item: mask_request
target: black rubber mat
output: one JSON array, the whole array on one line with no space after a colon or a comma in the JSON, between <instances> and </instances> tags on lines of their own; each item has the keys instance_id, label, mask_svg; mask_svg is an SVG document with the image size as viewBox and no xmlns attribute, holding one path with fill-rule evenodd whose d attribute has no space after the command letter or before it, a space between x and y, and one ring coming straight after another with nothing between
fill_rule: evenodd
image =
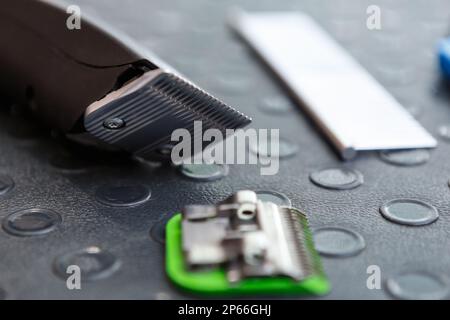
<instances>
[{"instance_id":1,"label":"black rubber mat","mask_svg":"<svg viewBox=\"0 0 450 320\"><path fill-rule=\"evenodd\" d=\"M216 167L200 172L181 170L163 162L144 162L119 154L104 153L73 145L57 133L41 128L21 112L20 106L5 102L0 118L0 218L4 220L0 236L0 295L7 299L92 298L172 299L191 296L177 290L166 279L164 271L164 222L185 205L214 203L241 189L258 190L280 202L290 202L308 215L323 262L333 288L330 294L321 299L352 298L384 299L394 297L448 297L450 269L450 193L448 182L450 175L450 100L447 87L441 81L436 63L436 42L449 31L450 2L446 0L400 1L376 0L381 10L381 30L368 30L366 9L373 1L350 0L226 1L73 0L85 12L99 17L130 35L207 90L253 118L253 128L280 128L284 146L292 156L281 159L279 175L261 177L258 166L233 165L228 168ZM225 18L230 8L237 5L249 10L301 10L311 15L393 94L440 142L436 150L401 153L365 153L350 162L343 163L312 123L288 97L272 75L256 57L226 26ZM67 290L65 266L78 263L85 277L81 290ZM367 281L374 269L381 272L381 289L369 289ZM427 225L417 225L417 216L429 218Z\"/></svg>"}]
</instances>

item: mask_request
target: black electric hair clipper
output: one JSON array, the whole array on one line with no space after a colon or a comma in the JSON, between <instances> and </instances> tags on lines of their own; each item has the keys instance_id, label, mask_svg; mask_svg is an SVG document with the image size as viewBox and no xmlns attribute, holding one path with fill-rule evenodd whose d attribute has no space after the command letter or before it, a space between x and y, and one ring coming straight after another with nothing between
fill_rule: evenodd
<instances>
[{"instance_id":1,"label":"black electric hair clipper","mask_svg":"<svg viewBox=\"0 0 450 320\"><path fill-rule=\"evenodd\" d=\"M66 12L66 8L51 1L25 0L15 0L0 6L0 89L2 93L20 102L32 99L33 112L48 124L66 133L86 135L95 140L126 150L144 158L154 150L171 143L171 133L178 128L187 128L193 136L194 121L202 121L203 129L214 128L223 131L243 127L251 122L249 118L210 95L187 80L155 57L133 43L126 37L115 32L82 14L81 19L81 28L72 30L67 27L66 22L69 16Z\"/></svg>"}]
</instances>

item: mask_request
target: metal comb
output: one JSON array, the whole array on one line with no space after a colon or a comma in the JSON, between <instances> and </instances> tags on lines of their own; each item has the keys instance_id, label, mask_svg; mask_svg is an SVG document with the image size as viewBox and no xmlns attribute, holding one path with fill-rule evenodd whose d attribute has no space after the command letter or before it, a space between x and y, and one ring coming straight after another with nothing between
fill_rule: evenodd
<instances>
[{"instance_id":1,"label":"metal comb","mask_svg":"<svg viewBox=\"0 0 450 320\"><path fill-rule=\"evenodd\" d=\"M62 132L75 141L98 146L125 150L144 158L153 156L152 151L159 149L166 150L175 143L170 140L173 131L180 128L189 130L195 140L200 132L193 132L194 121L202 121L202 129L215 128L224 133L226 129L236 129L247 125L251 120L239 112L216 99L187 80L163 61L124 34L105 23L98 17L91 17L84 10L80 29L67 28L66 21L68 16L64 5L51 1L16 0L5 6L0 6L0 46L9 49L0 51L0 66L2 73L0 80L0 91L16 103L30 106L31 111L48 125ZM203 143L202 148L206 147L208 143Z\"/></svg>"}]
</instances>

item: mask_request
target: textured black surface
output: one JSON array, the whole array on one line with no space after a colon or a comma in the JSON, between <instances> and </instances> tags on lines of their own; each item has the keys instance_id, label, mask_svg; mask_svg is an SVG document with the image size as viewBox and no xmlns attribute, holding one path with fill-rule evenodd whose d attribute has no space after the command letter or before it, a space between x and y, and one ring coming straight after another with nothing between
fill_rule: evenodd
<instances>
[{"instance_id":1,"label":"textured black surface","mask_svg":"<svg viewBox=\"0 0 450 320\"><path fill-rule=\"evenodd\" d=\"M440 81L435 62L435 42L448 32L450 4L447 0L400 1L322 0L294 1L211 1L84 0L70 2L80 5L82 11L99 16L158 54L205 89L253 118L253 127L281 128L281 135L298 146L296 155L281 160L279 175L262 177L257 166L230 166L228 175L217 181L197 181L184 177L176 168L160 163L146 163L118 154L99 153L73 146L55 133L48 133L20 115L20 108L5 104L5 113L0 114L0 172L14 179L15 188L0 197L0 218L28 208L48 209L58 213L63 220L54 231L38 236L19 237L0 230L0 286L7 299L48 298L119 298L160 299L188 297L171 286L164 275L163 222L185 205L214 203L241 189L276 191L288 195L293 205L308 214L312 228L339 227L356 232L365 239L365 248L360 254L342 258L322 257L333 287L332 292L324 298L391 298L384 286L380 291L366 288L367 266L380 266L383 283L397 275L414 271L427 275L450 276L450 222L449 213L450 143L442 138L426 163L416 166L397 166L383 161L377 153L361 154L353 161L344 164L301 111L295 105L285 108L285 92L278 86L272 75L225 26L225 17L229 8L238 4L249 10L302 10L310 14L360 61L427 129L438 137L438 128L450 122L450 99L445 87ZM106 250L109 263L116 268L99 279L84 283L81 290L69 290L54 267L58 258L93 246ZM439 210L440 218L430 225L411 227L390 222L382 217L378 208L395 198L415 198L431 204ZM320 169L344 166L357 170L365 176L363 185L351 190L323 189L309 181L310 173ZM366 9L369 4L380 5L382 17L382 30L372 32L366 28ZM121 188L119 203L141 203L131 207L108 205L98 199L104 188ZM83 267L98 270L102 265L102 258L92 261L83 257ZM141 202L145 188L150 189L150 200ZM405 277L401 281L417 281L417 277ZM112 264L110 253L120 262Z\"/></svg>"}]
</instances>

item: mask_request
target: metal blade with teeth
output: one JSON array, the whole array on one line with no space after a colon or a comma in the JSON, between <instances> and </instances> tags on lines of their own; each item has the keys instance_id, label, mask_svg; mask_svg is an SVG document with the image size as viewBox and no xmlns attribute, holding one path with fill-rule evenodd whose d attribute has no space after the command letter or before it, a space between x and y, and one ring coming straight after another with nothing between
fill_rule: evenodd
<instances>
[{"instance_id":1,"label":"metal blade with teeth","mask_svg":"<svg viewBox=\"0 0 450 320\"><path fill-rule=\"evenodd\" d=\"M227 129L235 129L244 127L250 123L251 119L235 109L227 105L175 73L159 69L148 72L118 90L113 92L89 106L85 114L84 123L86 130L99 140L124 150L130 151L143 158L152 157L153 151L164 146L172 145L176 142L171 141L172 132L179 128L185 128L190 132L194 140L198 138L201 142L201 132L194 132L194 121L202 121L203 130L214 128L219 130L225 135ZM118 130L105 129L105 122L110 120L123 119L123 127Z\"/></svg>"},{"instance_id":2,"label":"metal blade with teeth","mask_svg":"<svg viewBox=\"0 0 450 320\"><path fill-rule=\"evenodd\" d=\"M203 141L202 134L194 123L202 123L202 130L217 129L226 137L228 131L244 127L250 123L251 119L200 88L140 44L99 19L83 12L83 27L74 31L70 28L62 28L61 23L67 20L66 6L56 1L41 1L17 0L6 6L0 6L0 45L9 50L0 50L0 67L4 81L0 81L0 91L18 104L29 105L30 111L47 125L65 134L72 140L80 143L105 149L126 151L140 158L168 160L170 148L179 143L172 140L172 134L178 129L186 129L193 140L193 153L184 152L182 156L188 159L216 141Z\"/></svg>"},{"instance_id":3,"label":"metal blade with teeth","mask_svg":"<svg viewBox=\"0 0 450 320\"><path fill-rule=\"evenodd\" d=\"M270 202L259 201L255 192L245 190L239 192L215 206L188 206L183 210L182 231L182 242L186 263L190 269L224 266L229 282L234 283L249 277L287 276L296 281L303 280L316 272L314 258L307 245L306 238L310 236L306 231L307 219L303 214L294 208L280 207Z\"/></svg>"}]
</instances>

